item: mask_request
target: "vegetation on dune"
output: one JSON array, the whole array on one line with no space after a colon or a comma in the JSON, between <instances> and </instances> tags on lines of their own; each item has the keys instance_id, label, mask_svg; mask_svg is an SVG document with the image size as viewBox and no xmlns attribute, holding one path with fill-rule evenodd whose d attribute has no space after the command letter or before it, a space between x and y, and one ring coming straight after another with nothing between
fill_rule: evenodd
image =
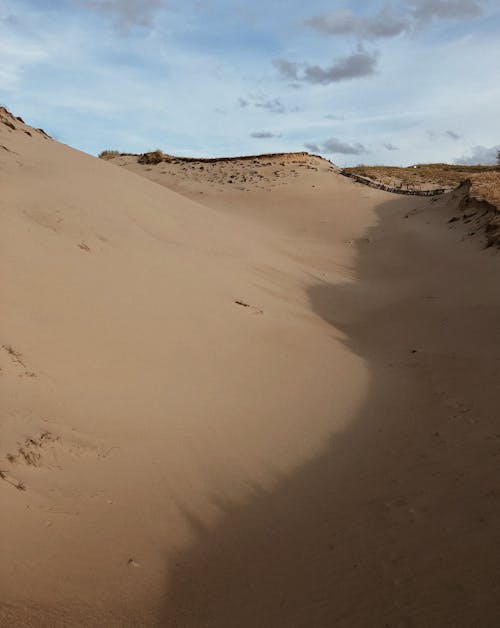
<instances>
[{"instance_id":1,"label":"vegetation on dune","mask_svg":"<svg viewBox=\"0 0 500 628\"><path fill-rule=\"evenodd\" d=\"M156 149L155 151L143 153L144 154L127 153L111 150L104 150L99 155L100 158L109 159L119 156L129 156L136 157L138 163L145 164L155 164L167 161L174 163L215 163L245 161L260 160L264 159L297 162L304 162L311 158L315 158L328 161L321 157L311 155L305 151L288 153L268 153L252 155L244 155L228 157L197 157L175 156L164 152L160 149Z\"/></svg>"},{"instance_id":2,"label":"vegetation on dune","mask_svg":"<svg viewBox=\"0 0 500 628\"><path fill-rule=\"evenodd\" d=\"M147 153L145 153L139 156L137 162L143 164L157 164L169 160L169 156L159 149L155 149L157 150Z\"/></svg>"},{"instance_id":3,"label":"vegetation on dune","mask_svg":"<svg viewBox=\"0 0 500 628\"><path fill-rule=\"evenodd\" d=\"M102 159L108 160L118 156L120 155L120 152L116 150L103 150L99 155L98 157Z\"/></svg>"},{"instance_id":4,"label":"vegetation on dune","mask_svg":"<svg viewBox=\"0 0 500 628\"><path fill-rule=\"evenodd\" d=\"M388 166L367 166L361 165L350 168L344 168L345 172L356 174L393 187L420 190L439 188L454 188L467 179L471 181L471 193L473 197L482 198L500 208L500 165L485 166L479 165L470 166L438 163L439 164L421 164L404 168Z\"/></svg>"}]
</instances>

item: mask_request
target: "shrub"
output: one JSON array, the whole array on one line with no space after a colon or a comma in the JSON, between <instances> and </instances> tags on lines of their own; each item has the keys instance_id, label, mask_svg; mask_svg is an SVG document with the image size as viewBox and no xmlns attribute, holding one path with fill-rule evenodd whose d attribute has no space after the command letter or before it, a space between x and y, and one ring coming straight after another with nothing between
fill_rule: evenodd
<instances>
[{"instance_id":1,"label":"shrub","mask_svg":"<svg viewBox=\"0 0 500 628\"><path fill-rule=\"evenodd\" d=\"M141 164L157 164L168 159L168 156L159 149L152 152L146 153L139 156L137 161Z\"/></svg>"},{"instance_id":2,"label":"shrub","mask_svg":"<svg viewBox=\"0 0 500 628\"><path fill-rule=\"evenodd\" d=\"M98 157L102 159L108 160L111 159L120 155L120 152L115 150L103 150L99 155Z\"/></svg>"}]
</instances>

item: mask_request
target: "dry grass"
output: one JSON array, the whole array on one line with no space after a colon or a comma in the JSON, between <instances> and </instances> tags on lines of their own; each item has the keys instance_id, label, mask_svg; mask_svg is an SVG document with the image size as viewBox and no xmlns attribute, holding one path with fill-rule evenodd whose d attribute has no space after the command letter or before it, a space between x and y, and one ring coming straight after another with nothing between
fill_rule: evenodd
<instances>
[{"instance_id":1,"label":"dry grass","mask_svg":"<svg viewBox=\"0 0 500 628\"><path fill-rule=\"evenodd\" d=\"M120 152L115 150L103 150L99 155L98 157L102 159L109 160L114 158L118 156L120 156Z\"/></svg>"},{"instance_id":2,"label":"dry grass","mask_svg":"<svg viewBox=\"0 0 500 628\"><path fill-rule=\"evenodd\" d=\"M159 149L155 150L155 151L143 154L138 157L138 163L145 164L157 164L170 159L169 155L165 154Z\"/></svg>"},{"instance_id":3,"label":"dry grass","mask_svg":"<svg viewBox=\"0 0 500 628\"><path fill-rule=\"evenodd\" d=\"M469 166L446 164L423 164L415 167L404 168L387 166L359 166L345 169L346 172L357 174L396 188L424 190L429 189L455 187L465 180L470 179L472 184L471 193L474 198L483 198L500 208L500 166Z\"/></svg>"},{"instance_id":4,"label":"dry grass","mask_svg":"<svg viewBox=\"0 0 500 628\"><path fill-rule=\"evenodd\" d=\"M496 172L486 172L479 174L474 174L470 177L472 184L472 196L484 199L493 204L500 209L500 169Z\"/></svg>"}]
</instances>

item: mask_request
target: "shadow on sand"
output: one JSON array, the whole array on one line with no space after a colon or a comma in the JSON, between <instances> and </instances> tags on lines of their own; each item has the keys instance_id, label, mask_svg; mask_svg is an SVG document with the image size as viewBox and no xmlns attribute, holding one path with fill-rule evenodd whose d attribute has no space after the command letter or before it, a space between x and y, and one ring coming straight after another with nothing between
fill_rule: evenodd
<instances>
[{"instance_id":1,"label":"shadow on sand","mask_svg":"<svg viewBox=\"0 0 500 628\"><path fill-rule=\"evenodd\" d=\"M330 439L321 455L282 480L270 493L256 488L253 497L242 504L218 503L223 516L218 526L209 529L188 513L197 541L169 567L170 575L158 625L189 627L400 627L491 627L500 625L500 575L498 557L498 498L486 495L498 479L499 442L484 436L499 431L492 416L480 427L470 420L476 411L466 383L473 365L460 355L461 335L454 327L442 337L443 314L436 291L447 292L443 280L454 261L445 262L441 273L422 273L443 255L436 238L422 234L422 215L403 219L409 207L430 208L428 200L400 199L379 206L379 224L359 242L355 285L317 285L308 289L312 310L345 334L346 345L369 364L372 384L361 411L345 432Z\"/></svg>"}]
</instances>

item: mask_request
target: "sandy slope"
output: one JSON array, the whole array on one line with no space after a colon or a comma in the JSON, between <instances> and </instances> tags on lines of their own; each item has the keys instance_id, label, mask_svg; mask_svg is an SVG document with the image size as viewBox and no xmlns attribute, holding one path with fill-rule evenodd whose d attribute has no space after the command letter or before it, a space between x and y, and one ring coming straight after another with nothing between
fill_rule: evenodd
<instances>
[{"instance_id":1,"label":"sandy slope","mask_svg":"<svg viewBox=\"0 0 500 628\"><path fill-rule=\"evenodd\" d=\"M398 198L357 185L335 174L327 162L262 166L262 176L239 191L218 173L214 182L152 171L163 186L120 168L69 149L14 121L15 129L0 124L2 320L0 457L2 513L0 533L2 603L0 625L34 626L495 626L500 611L496 554L499 513L497 422L500 330L497 255L460 240L463 227L446 223L457 201Z\"/></svg>"}]
</instances>

